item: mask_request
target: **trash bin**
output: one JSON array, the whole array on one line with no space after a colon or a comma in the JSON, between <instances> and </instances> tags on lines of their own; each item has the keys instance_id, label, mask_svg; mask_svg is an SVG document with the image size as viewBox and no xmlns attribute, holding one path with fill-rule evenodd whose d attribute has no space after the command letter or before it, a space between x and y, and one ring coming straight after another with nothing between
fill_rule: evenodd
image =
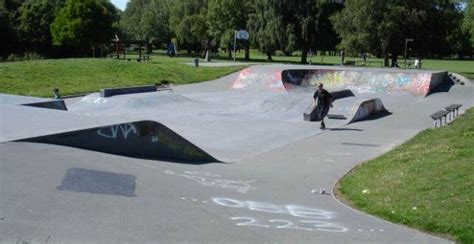
<instances>
[{"instance_id":1,"label":"trash bin","mask_svg":"<svg viewBox=\"0 0 474 244\"><path fill-rule=\"evenodd\" d=\"M200 59L196 58L194 60L194 66L197 67L199 66L199 60Z\"/></svg>"}]
</instances>

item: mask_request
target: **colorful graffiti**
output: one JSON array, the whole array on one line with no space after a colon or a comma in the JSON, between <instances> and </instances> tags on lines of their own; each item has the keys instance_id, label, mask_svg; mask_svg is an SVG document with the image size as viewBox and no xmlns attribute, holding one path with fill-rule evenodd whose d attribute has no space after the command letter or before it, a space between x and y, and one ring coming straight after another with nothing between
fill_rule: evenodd
<instances>
[{"instance_id":1,"label":"colorful graffiti","mask_svg":"<svg viewBox=\"0 0 474 244\"><path fill-rule=\"evenodd\" d=\"M402 91L408 92L419 95L427 95L430 89L431 81L432 78L430 73L412 73L390 72L349 71L332 70L312 70L307 72L302 82L302 85L309 85L313 86L322 83L329 88L348 88L359 93L399 92Z\"/></svg>"},{"instance_id":2,"label":"colorful graffiti","mask_svg":"<svg viewBox=\"0 0 474 244\"><path fill-rule=\"evenodd\" d=\"M252 68L248 68L241 71L232 86L233 89L249 89L247 88L256 89L262 89L274 91L279 92L286 91L286 89L283 85L281 75L281 71L279 70L272 72L260 72Z\"/></svg>"},{"instance_id":3,"label":"colorful graffiti","mask_svg":"<svg viewBox=\"0 0 474 244\"><path fill-rule=\"evenodd\" d=\"M408 92L417 95L427 96L433 88L444 80L443 73L435 74L428 72L424 73L420 72L382 71L352 70L323 69L317 70L281 70L275 69L269 70L254 68L243 69L232 86L233 89L252 89L257 90L286 91L294 87L301 86L315 86L319 83L323 83L328 89L350 89L355 92L360 93L385 93Z\"/></svg>"}]
</instances>

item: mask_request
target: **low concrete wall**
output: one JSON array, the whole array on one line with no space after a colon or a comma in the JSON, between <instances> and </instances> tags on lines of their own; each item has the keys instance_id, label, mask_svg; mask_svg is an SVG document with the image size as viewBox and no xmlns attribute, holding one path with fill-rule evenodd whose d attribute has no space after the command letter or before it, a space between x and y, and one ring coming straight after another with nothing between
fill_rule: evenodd
<instances>
[{"instance_id":1,"label":"low concrete wall","mask_svg":"<svg viewBox=\"0 0 474 244\"><path fill-rule=\"evenodd\" d=\"M198 147L160 123L152 121L138 121L133 122L68 132L20 140L23 141L61 145L101 152L124 156L165 161L180 162L186 162L200 164L219 161Z\"/></svg>"},{"instance_id":2,"label":"low concrete wall","mask_svg":"<svg viewBox=\"0 0 474 244\"><path fill-rule=\"evenodd\" d=\"M156 92L156 88L153 84L148 86L126 87L124 88L111 88L101 89L100 92L101 97L109 97L117 95L131 94L138 93L152 92Z\"/></svg>"},{"instance_id":3,"label":"low concrete wall","mask_svg":"<svg viewBox=\"0 0 474 244\"><path fill-rule=\"evenodd\" d=\"M300 86L315 86L319 83L323 83L326 88L331 89L350 89L355 92L362 93L407 92L417 95L425 96L438 86L445 81L446 72L442 72L434 73L429 71L423 72L405 72L402 70L395 70L391 71L381 70L340 70L330 69L306 70L283 70L281 76L283 84L288 84Z\"/></svg>"}]
</instances>

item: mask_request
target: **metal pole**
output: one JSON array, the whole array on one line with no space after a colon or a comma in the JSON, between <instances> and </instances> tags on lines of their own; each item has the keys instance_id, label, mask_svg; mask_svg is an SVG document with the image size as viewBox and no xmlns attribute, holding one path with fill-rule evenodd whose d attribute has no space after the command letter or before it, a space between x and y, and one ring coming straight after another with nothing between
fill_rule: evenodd
<instances>
[{"instance_id":1,"label":"metal pole","mask_svg":"<svg viewBox=\"0 0 474 244\"><path fill-rule=\"evenodd\" d=\"M404 67L406 70L407 64L407 47L408 39L405 39L405 48L404 63Z\"/></svg>"},{"instance_id":2,"label":"metal pole","mask_svg":"<svg viewBox=\"0 0 474 244\"><path fill-rule=\"evenodd\" d=\"M236 62L236 45L237 35L237 31L235 31L234 34L234 62Z\"/></svg>"}]
</instances>

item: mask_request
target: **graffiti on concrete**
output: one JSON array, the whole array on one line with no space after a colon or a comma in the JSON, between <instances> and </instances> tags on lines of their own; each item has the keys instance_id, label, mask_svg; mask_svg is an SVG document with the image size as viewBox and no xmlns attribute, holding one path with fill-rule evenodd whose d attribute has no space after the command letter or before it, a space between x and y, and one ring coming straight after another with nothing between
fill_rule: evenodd
<instances>
[{"instance_id":1,"label":"graffiti on concrete","mask_svg":"<svg viewBox=\"0 0 474 244\"><path fill-rule=\"evenodd\" d=\"M248 210L249 213L256 212L263 212L269 214L276 214L290 217L292 220L278 218L266 220L253 217L244 216L232 217L229 219L235 220L237 226L244 226L270 228L283 229L290 229L311 231L314 230L330 232L344 232L348 231L348 228L332 222L330 220L334 219L335 214L330 211L294 205L280 205L262 202L252 201L245 201L228 198L217 197L212 199L213 202L218 205L230 208L238 208Z\"/></svg>"},{"instance_id":2,"label":"graffiti on concrete","mask_svg":"<svg viewBox=\"0 0 474 244\"><path fill-rule=\"evenodd\" d=\"M250 190L257 189L250 184L257 180L246 180L248 181L236 180L222 179L220 175L213 174L205 172L187 171L182 172L184 173L180 173L170 170L165 170L164 173L170 175L174 175L184 177L188 179L192 180L204 186L215 186L223 188L228 189L241 193L246 193Z\"/></svg>"},{"instance_id":3,"label":"graffiti on concrete","mask_svg":"<svg viewBox=\"0 0 474 244\"><path fill-rule=\"evenodd\" d=\"M123 137L126 140L130 133L136 135L138 132L135 126L131 123L125 123L127 124L122 124L114 125L106 127L99 128L96 133L100 136L108 138L115 139L119 136Z\"/></svg>"},{"instance_id":4,"label":"graffiti on concrete","mask_svg":"<svg viewBox=\"0 0 474 244\"><path fill-rule=\"evenodd\" d=\"M304 78L303 84L310 85L317 85L318 83L322 83L329 88L335 88L346 87L357 92L362 93L391 92L405 91L408 92L421 95L426 95L430 88L431 78L431 74L427 73L376 72L356 71L323 70L315 70L313 71L309 71Z\"/></svg>"},{"instance_id":5,"label":"graffiti on concrete","mask_svg":"<svg viewBox=\"0 0 474 244\"><path fill-rule=\"evenodd\" d=\"M241 71L232 86L233 89L244 89L248 88L255 89L262 89L280 92L286 90L281 80L281 72L277 71L269 73L256 71L252 68L248 68Z\"/></svg>"}]
</instances>

